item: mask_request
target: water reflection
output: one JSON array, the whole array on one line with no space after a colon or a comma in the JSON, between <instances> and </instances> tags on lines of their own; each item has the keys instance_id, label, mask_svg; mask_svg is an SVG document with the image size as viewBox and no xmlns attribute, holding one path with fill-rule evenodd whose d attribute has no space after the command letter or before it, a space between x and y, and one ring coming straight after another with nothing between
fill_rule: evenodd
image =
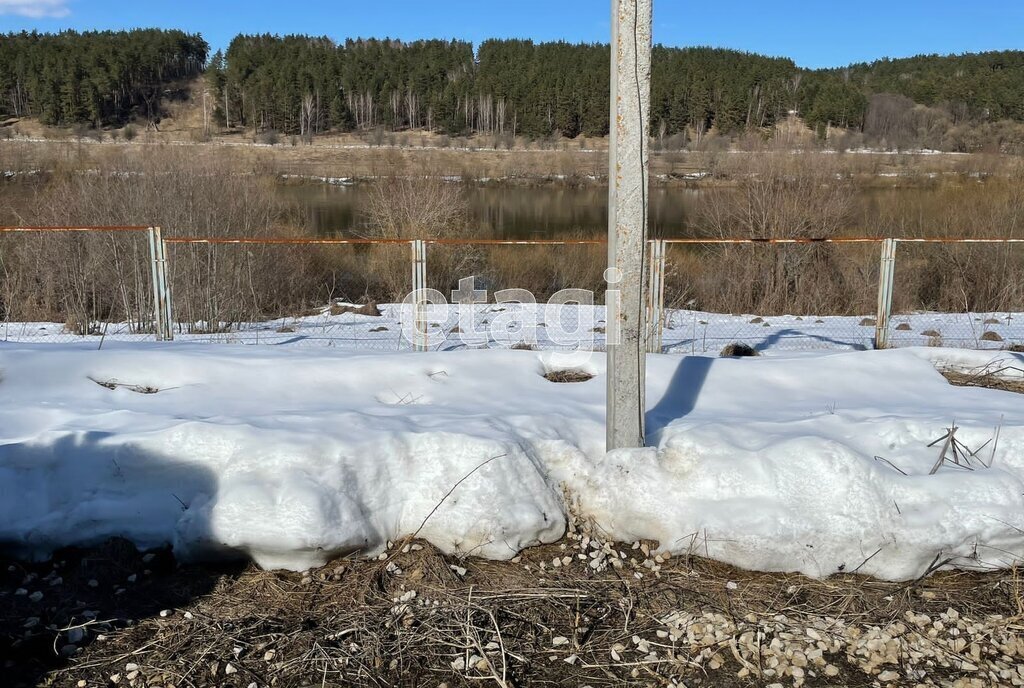
<instances>
[{"instance_id":1,"label":"water reflection","mask_svg":"<svg viewBox=\"0 0 1024 688\"><path fill-rule=\"evenodd\" d=\"M607 231L607 189L603 187L538 186L533 187L469 185L465 188L474 226L479 228L481 235L521 239L555 237L568 234L599 235ZM311 183L282 186L282 193L289 200L297 203L305 210L311 230L322 236L359 235L367 196L367 187L362 185L338 186ZM672 237L685 236L693 215L695 200L702 191L682 188L655 188L651 190L650 209L651 227L656 236Z\"/></svg>"}]
</instances>

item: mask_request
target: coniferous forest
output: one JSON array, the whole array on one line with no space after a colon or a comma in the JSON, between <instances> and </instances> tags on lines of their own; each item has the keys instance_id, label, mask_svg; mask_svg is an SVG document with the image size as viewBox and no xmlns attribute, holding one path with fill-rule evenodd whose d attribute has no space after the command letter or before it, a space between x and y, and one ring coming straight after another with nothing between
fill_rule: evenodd
<instances>
[{"instance_id":1,"label":"coniferous forest","mask_svg":"<svg viewBox=\"0 0 1024 688\"><path fill-rule=\"evenodd\" d=\"M105 126L159 115L161 95L174 83L204 73L216 106L212 115L223 125L310 136L328 131L425 129L450 134L484 133L546 137L602 136L608 133L609 47L601 44L537 43L527 40L488 40L477 46L464 41L364 39L336 43L330 39L302 36L238 35L225 52L208 56L208 46L199 35L151 29L134 31L45 34L25 33L0 36L0 115L37 118L47 124ZM660 137L682 134L698 138L713 128L723 134L767 127L795 112L820 133L830 126L865 131L892 139L942 123L948 126L1024 120L1024 51L887 59L835 69L805 70L788 59L767 57L729 49L657 47L653 55L651 130Z\"/></svg>"},{"instance_id":2,"label":"coniferous forest","mask_svg":"<svg viewBox=\"0 0 1024 688\"><path fill-rule=\"evenodd\" d=\"M208 46L201 37L174 30L145 29L122 32L64 32L59 34L21 33L0 36L0 112L17 117L36 117L46 124L61 125L84 123L97 126L124 122L133 115L155 117L165 87L172 81L199 75L207 62Z\"/></svg>"}]
</instances>

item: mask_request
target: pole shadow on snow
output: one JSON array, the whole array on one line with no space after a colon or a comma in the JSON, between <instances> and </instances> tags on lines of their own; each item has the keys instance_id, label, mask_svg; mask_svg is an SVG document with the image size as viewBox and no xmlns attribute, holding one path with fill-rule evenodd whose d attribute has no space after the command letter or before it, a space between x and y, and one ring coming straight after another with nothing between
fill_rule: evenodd
<instances>
[{"instance_id":1,"label":"pole shadow on snow","mask_svg":"<svg viewBox=\"0 0 1024 688\"><path fill-rule=\"evenodd\" d=\"M20 688L48 684L48 673L75 665L75 656L96 640L97 635L131 627L138 621L183 606L213 590L223 576L239 575L244 565L192 566L178 564L169 543L142 553L125 536L144 537L146 520L184 517L193 498L203 494L213 498L217 490L217 477L206 469L135 448L103 443L108 434L93 432L48 443L14 442L0 445L0 494L8 505L20 502L20 514L0 507L9 516L0 526L0 683L6 688ZM46 518L32 518L38 529L17 522L29 511L54 514L59 509L66 514L68 525L90 540L56 550L45 562L28 560L30 549L47 548ZM190 513L191 533L207 538L211 533L209 521ZM153 530L170 527L167 520Z\"/></svg>"},{"instance_id":2,"label":"pole shadow on snow","mask_svg":"<svg viewBox=\"0 0 1024 688\"><path fill-rule=\"evenodd\" d=\"M656 446L660 441L662 432L669 423L685 416L692 412L712 366L718 361L710 356L685 356L675 370L663 396L658 403L646 412L647 445Z\"/></svg>"},{"instance_id":3,"label":"pole shadow on snow","mask_svg":"<svg viewBox=\"0 0 1024 688\"><path fill-rule=\"evenodd\" d=\"M753 347L759 352L767 350L774 347L781 341L785 339L807 339L838 346L849 347L857 351L863 351L868 350L869 346L860 341L850 341L837 339L823 335L810 333L802 330L792 329L784 329L772 333Z\"/></svg>"},{"instance_id":4,"label":"pole shadow on snow","mask_svg":"<svg viewBox=\"0 0 1024 688\"><path fill-rule=\"evenodd\" d=\"M757 351L762 352L774 347L784 340L811 340L841 347L847 347L857 351L863 351L871 348L870 343L866 344L862 341L852 341L834 338L797 329L785 329L773 333L753 345ZM687 346L699 345L707 351L708 344L707 340L691 338L677 341L663 347L663 353L685 352ZM727 337L714 340L719 343L736 341Z\"/></svg>"}]
</instances>

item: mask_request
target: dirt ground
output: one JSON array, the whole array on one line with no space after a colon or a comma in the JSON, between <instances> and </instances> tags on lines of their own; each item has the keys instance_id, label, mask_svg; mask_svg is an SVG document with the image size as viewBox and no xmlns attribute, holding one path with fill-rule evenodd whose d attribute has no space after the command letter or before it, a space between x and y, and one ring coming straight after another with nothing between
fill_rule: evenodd
<instances>
[{"instance_id":1,"label":"dirt ground","mask_svg":"<svg viewBox=\"0 0 1024 688\"><path fill-rule=\"evenodd\" d=\"M613 544L573 531L562 543L530 549L509 563L447 557L425 543L399 542L372 560L340 560L304 574L261 571L253 567L180 566L166 550L144 553L119 540L95 549L61 551L52 561L34 564L3 560L0 575L0 666L5 686L101 686L222 687L550 685L751 686L1024 685L1024 599L1018 571L943 572L909 583L886 583L850 574L818 582L799 575L746 572L694 556L668 558L651 554L650 543Z\"/></svg>"}]
</instances>

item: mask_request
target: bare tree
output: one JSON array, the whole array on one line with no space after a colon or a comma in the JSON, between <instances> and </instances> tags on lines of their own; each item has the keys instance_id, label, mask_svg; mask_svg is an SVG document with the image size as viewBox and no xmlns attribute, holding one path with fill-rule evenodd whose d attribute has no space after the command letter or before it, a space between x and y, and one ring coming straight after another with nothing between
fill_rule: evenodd
<instances>
[{"instance_id":1,"label":"bare tree","mask_svg":"<svg viewBox=\"0 0 1024 688\"><path fill-rule=\"evenodd\" d=\"M318 98L314 98L313 94L307 93L303 98L300 115L300 135L305 142L311 143L315 133L318 133L319 113L318 102Z\"/></svg>"}]
</instances>

